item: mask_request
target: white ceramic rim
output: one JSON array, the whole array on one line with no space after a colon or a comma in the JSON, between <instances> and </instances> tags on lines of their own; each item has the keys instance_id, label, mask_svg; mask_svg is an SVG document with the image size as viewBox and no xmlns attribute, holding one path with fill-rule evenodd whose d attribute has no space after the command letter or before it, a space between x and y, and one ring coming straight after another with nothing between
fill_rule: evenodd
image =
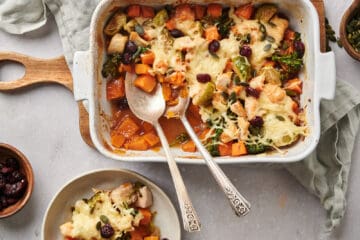
<instances>
[{"instance_id":1,"label":"white ceramic rim","mask_svg":"<svg viewBox=\"0 0 360 240\"><path fill-rule=\"evenodd\" d=\"M162 195L163 195L164 199L168 202L171 209L174 213L178 222L174 224L179 227L178 228L178 234L180 237L178 240L181 240L181 229L180 224L179 217L177 212L172 202L166 193L156 184L146 177L138 173L131 170L117 168L119 169L109 168L105 168L103 169L99 169L83 173L73 178L67 182L59 189L50 202L47 208L43 218L41 230L41 239L44 240L45 225L49 211L50 211L51 207L57 198L64 189L71 184L81 178L94 174L110 171L118 172L119 174L124 173L126 173L135 177L136 178L140 179L142 181L147 185L151 185L152 188Z\"/></svg>"},{"instance_id":2,"label":"white ceramic rim","mask_svg":"<svg viewBox=\"0 0 360 240\"><path fill-rule=\"evenodd\" d=\"M333 99L335 90L335 58L333 53L320 53L320 30L318 16L315 8L311 2L306 0L299 0L309 12L312 17L312 24L314 29L312 41L315 66L314 79L314 93L312 99L314 108L312 113L314 120L312 127L312 140L309 147L304 151L297 155L284 157L276 156L272 156L272 154L249 155L238 157L216 157L215 160L219 163L223 164L244 163L287 163L299 161L311 154L316 147L318 143L320 135L320 115L319 108L321 99ZM105 148L102 141L96 136L97 128L95 120L95 103L96 99L94 86L89 84L85 85L77 82L75 72L74 81L74 94L76 100L85 100L88 105L90 134L93 142L98 151L107 157L117 160L137 162L166 162L165 155L161 156L156 155L152 156L130 155L131 156L117 154ZM96 39L96 25L99 17L113 0L103 0L98 5L93 15L90 30L90 51L86 52L80 52L78 56L83 57L87 55L87 62L83 63L83 67L87 65L87 75L92 74L92 79L96 79L94 75L96 67L94 52L97 47ZM175 157L179 163L196 164L203 164L206 162L199 156L195 157ZM75 65L78 62L75 54ZM89 64L92 69L88 69ZM252 1L256 3L260 1ZM221 2L219 1L211 1L214 2Z\"/></svg>"}]
</instances>

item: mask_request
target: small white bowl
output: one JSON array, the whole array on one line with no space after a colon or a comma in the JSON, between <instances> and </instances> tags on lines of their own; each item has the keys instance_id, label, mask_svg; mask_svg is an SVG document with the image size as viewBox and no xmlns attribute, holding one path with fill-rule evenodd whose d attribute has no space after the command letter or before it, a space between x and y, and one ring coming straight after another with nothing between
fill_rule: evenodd
<instances>
[{"instance_id":1,"label":"small white bowl","mask_svg":"<svg viewBox=\"0 0 360 240\"><path fill-rule=\"evenodd\" d=\"M181 230L178 215L172 203L165 193L156 185L146 178L132 171L121 169L105 169L103 170L98 170L86 173L80 176L75 178L66 184L60 190L54 197L49 206L44 217L42 228L42 240L63 240L63 238L58 227L71 219L71 208L77 200L89 197L93 195L92 188L109 190L114 188L125 182L131 182L140 181L149 187L153 194L154 202L152 208L152 210L157 212L154 223L160 228L161 234L161 238L166 238L172 240L181 240Z\"/></svg>"}]
</instances>

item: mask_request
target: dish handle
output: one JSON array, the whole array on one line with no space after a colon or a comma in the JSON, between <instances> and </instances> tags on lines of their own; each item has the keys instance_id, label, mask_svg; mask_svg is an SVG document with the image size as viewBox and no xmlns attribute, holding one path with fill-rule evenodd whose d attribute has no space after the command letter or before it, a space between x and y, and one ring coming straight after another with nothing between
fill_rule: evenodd
<instances>
[{"instance_id":1,"label":"dish handle","mask_svg":"<svg viewBox=\"0 0 360 240\"><path fill-rule=\"evenodd\" d=\"M75 52L73 64L73 89L74 97L76 101L88 100L90 96L91 91L92 77L92 73L90 59L90 52L88 51L77 51L79 52Z\"/></svg>"},{"instance_id":2,"label":"dish handle","mask_svg":"<svg viewBox=\"0 0 360 240\"><path fill-rule=\"evenodd\" d=\"M320 53L318 56L318 61L316 61L320 64L316 66L316 72L317 85L316 87L318 90L319 99L325 99L330 100L334 99L336 86L336 71L335 56L333 52L328 52L326 53Z\"/></svg>"},{"instance_id":3,"label":"dish handle","mask_svg":"<svg viewBox=\"0 0 360 240\"><path fill-rule=\"evenodd\" d=\"M72 90L72 80L71 73L66 63L64 56L59 57L51 59L42 59L29 56L25 55L15 52L0 52L0 62L12 62L17 63L23 65L25 69L25 73L23 77L19 79L5 82L0 81L0 92L6 92L25 88L34 85L44 83L56 83L65 86L67 89Z\"/></svg>"}]
</instances>

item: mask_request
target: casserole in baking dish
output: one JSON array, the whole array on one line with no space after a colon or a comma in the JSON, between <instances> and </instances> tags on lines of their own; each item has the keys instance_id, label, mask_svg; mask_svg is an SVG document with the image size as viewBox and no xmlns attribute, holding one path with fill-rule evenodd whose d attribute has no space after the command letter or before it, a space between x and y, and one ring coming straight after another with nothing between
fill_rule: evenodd
<instances>
[{"instance_id":1,"label":"casserole in baking dish","mask_svg":"<svg viewBox=\"0 0 360 240\"><path fill-rule=\"evenodd\" d=\"M219 157L219 162L233 163L238 162L288 162L302 159L312 151L316 145L320 134L319 113L319 102L321 98L330 98L334 95L335 75L334 57L332 53L321 54L319 50L319 26L316 12L310 2L304 1L293 2L281 1L276 4L290 19L290 27L301 33L306 46L306 53L304 57L304 63L305 67L300 76L303 83L303 93L300 101L306 116L306 138L281 151L274 152L253 156L248 155L240 157ZM164 161L162 151L146 151L118 150L111 146L111 127L109 119L111 115L111 106L106 99L106 83L101 73L103 69L103 63L107 60L106 55L108 48L108 40L102 32L109 19L118 8L128 6L130 2L122 1L102 1L94 13L91 26L91 44L89 52L76 53L74 64L74 92L77 100L88 100L89 106L91 137L98 150L109 157L122 160L137 160ZM179 161L192 163L201 162L195 159L198 155L186 153L174 148ZM174 2L168 1L153 1L151 6L160 7ZM240 3L232 1L227 1L226 6L239 6L247 2ZM191 4L202 3L193 0ZM132 1L131 4L142 3ZM253 4L261 4L261 0ZM265 119L265 123L269 123L269 119ZM329 71L322 71L325 67ZM266 41L272 42L273 38ZM194 101L197 96L192 96ZM292 9L298 9L293 13ZM252 58L251 63L256 62Z\"/></svg>"}]
</instances>

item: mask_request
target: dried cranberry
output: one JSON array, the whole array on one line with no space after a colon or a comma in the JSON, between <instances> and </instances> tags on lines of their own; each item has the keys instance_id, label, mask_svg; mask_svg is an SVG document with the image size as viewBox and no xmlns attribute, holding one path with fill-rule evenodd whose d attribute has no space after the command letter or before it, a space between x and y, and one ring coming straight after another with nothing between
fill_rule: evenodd
<instances>
[{"instance_id":1,"label":"dried cranberry","mask_svg":"<svg viewBox=\"0 0 360 240\"><path fill-rule=\"evenodd\" d=\"M247 57L250 57L252 53L252 51L251 47L247 45L243 45L240 49L240 55Z\"/></svg>"},{"instance_id":2,"label":"dried cranberry","mask_svg":"<svg viewBox=\"0 0 360 240\"><path fill-rule=\"evenodd\" d=\"M184 36L184 33L181 31L177 29L174 29L169 31L172 37L177 38Z\"/></svg>"},{"instance_id":3,"label":"dried cranberry","mask_svg":"<svg viewBox=\"0 0 360 240\"><path fill-rule=\"evenodd\" d=\"M4 166L0 169L0 173L5 174L9 174L13 172L14 170L15 169L8 167Z\"/></svg>"},{"instance_id":4,"label":"dried cranberry","mask_svg":"<svg viewBox=\"0 0 360 240\"><path fill-rule=\"evenodd\" d=\"M14 158L10 157L11 158L7 158L5 162L5 166L11 168L15 170L18 170L20 167L18 160Z\"/></svg>"},{"instance_id":5,"label":"dried cranberry","mask_svg":"<svg viewBox=\"0 0 360 240\"><path fill-rule=\"evenodd\" d=\"M249 121L252 126L257 127L262 127L264 123L263 118L259 116L256 116L256 117L252 119Z\"/></svg>"},{"instance_id":6,"label":"dried cranberry","mask_svg":"<svg viewBox=\"0 0 360 240\"><path fill-rule=\"evenodd\" d=\"M106 238L110 238L114 235L114 231L113 227L109 224L106 224L102 226L100 230L101 236L101 237Z\"/></svg>"},{"instance_id":7,"label":"dried cranberry","mask_svg":"<svg viewBox=\"0 0 360 240\"><path fill-rule=\"evenodd\" d=\"M3 192L5 196L13 197L17 197L21 196L21 195L25 190L27 185L27 181L24 179L20 181L13 184L6 184L4 189Z\"/></svg>"},{"instance_id":8,"label":"dried cranberry","mask_svg":"<svg viewBox=\"0 0 360 240\"><path fill-rule=\"evenodd\" d=\"M4 175L5 174L0 173L0 190L3 189L6 183L6 179Z\"/></svg>"},{"instance_id":9,"label":"dried cranberry","mask_svg":"<svg viewBox=\"0 0 360 240\"><path fill-rule=\"evenodd\" d=\"M17 170L11 173L11 174L7 176L7 183L8 183L12 184L20 181L26 178L25 177L20 171L19 171Z\"/></svg>"},{"instance_id":10,"label":"dried cranberry","mask_svg":"<svg viewBox=\"0 0 360 240\"><path fill-rule=\"evenodd\" d=\"M15 204L19 199L17 198L6 198L6 199L8 206Z\"/></svg>"},{"instance_id":11,"label":"dried cranberry","mask_svg":"<svg viewBox=\"0 0 360 240\"><path fill-rule=\"evenodd\" d=\"M132 53L128 52L125 52L122 57L122 62L127 65L127 64L131 64L132 60Z\"/></svg>"},{"instance_id":12,"label":"dried cranberry","mask_svg":"<svg viewBox=\"0 0 360 240\"><path fill-rule=\"evenodd\" d=\"M251 96L257 98L259 98L260 93L259 91L255 89L250 87L246 87L246 90L245 88L247 96Z\"/></svg>"},{"instance_id":13,"label":"dried cranberry","mask_svg":"<svg viewBox=\"0 0 360 240\"><path fill-rule=\"evenodd\" d=\"M125 52L133 54L134 53L138 50L138 47L135 42L131 41L127 41L126 45L125 46L125 50L124 50Z\"/></svg>"},{"instance_id":14,"label":"dried cranberry","mask_svg":"<svg viewBox=\"0 0 360 240\"><path fill-rule=\"evenodd\" d=\"M303 43L301 41L295 40L294 43L294 48L298 56L298 57L302 58L304 55L305 51L305 47Z\"/></svg>"},{"instance_id":15,"label":"dried cranberry","mask_svg":"<svg viewBox=\"0 0 360 240\"><path fill-rule=\"evenodd\" d=\"M197 81L201 83L206 83L211 81L211 76L208 74L197 74Z\"/></svg>"},{"instance_id":16,"label":"dried cranberry","mask_svg":"<svg viewBox=\"0 0 360 240\"><path fill-rule=\"evenodd\" d=\"M215 53L219 50L220 46L220 42L216 40L212 40L209 44L208 49L210 53Z\"/></svg>"}]
</instances>

